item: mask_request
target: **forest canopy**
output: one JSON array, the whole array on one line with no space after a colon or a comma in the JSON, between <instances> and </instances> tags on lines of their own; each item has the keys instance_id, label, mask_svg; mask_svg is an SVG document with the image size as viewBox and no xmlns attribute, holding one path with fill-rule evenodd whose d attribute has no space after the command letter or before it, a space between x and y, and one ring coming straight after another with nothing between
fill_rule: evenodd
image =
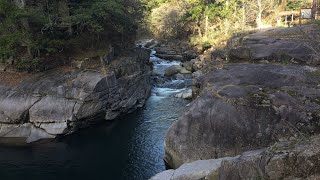
<instances>
[{"instance_id":1,"label":"forest canopy","mask_svg":"<svg viewBox=\"0 0 320 180\"><path fill-rule=\"evenodd\" d=\"M134 0L21 0L0 0L0 60L4 63L15 64L23 69L25 65L29 66L31 64L36 63L45 55L51 55L81 48L100 48L108 45L111 43L121 46L125 46L135 36L137 28L137 22L142 18L142 13L141 2Z\"/></svg>"},{"instance_id":2,"label":"forest canopy","mask_svg":"<svg viewBox=\"0 0 320 180\"><path fill-rule=\"evenodd\" d=\"M21 69L30 69L44 59L53 58L59 54L66 56L66 53L75 53L84 49L103 49L109 46L125 48L134 42L138 29L144 34L150 34L157 38L166 39L184 39L188 38L193 45L200 44L205 47L209 47L228 38L234 33L245 31L255 28L259 28L266 24L274 24L278 18L277 14L282 11L294 11L299 9L301 5L309 5L312 0L0 0L0 63L11 64Z\"/></svg>"},{"instance_id":3,"label":"forest canopy","mask_svg":"<svg viewBox=\"0 0 320 180\"><path fill-rule=\"evenodd\" d=\"M191 37L191 44L214 44L222 41L219 39L227 39L234 33L250 30L256 28L260 28L265 25L274 26L280 17L283 21L285 17L281 17L279 14L285 11L295 11L299 10L301 6L307 6L311 7L312 0L182 0L154 0L148 1L146 0L147 7L150 9L146 19L149 24L150 31L156 36L160 38L176 38Z\"/></svg>"}]
</instances>

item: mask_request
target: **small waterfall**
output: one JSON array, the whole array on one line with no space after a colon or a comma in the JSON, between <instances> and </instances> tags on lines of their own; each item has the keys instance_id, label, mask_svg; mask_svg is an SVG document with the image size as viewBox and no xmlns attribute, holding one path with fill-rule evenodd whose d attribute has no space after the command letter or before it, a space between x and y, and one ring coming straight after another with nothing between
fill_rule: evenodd
<instances>
[{"instance_id":1,"label":"small waterfall","mask_svg":"<svg viewBox=\"0 0 320 180\"><path fill-rule=\"evenodd\" d=\"M21 147L6 147L0 146L0 173L2 179L12 179L19 180L25 177L31 177L35 179L41 179L49 177L56 179L80 180L84 179L130 179L135 180L148 179L158 173L165 170L165 165L163 160L164 154L164 143L165 134L168 129L180 116L189 101L181 98L175 98L175 95L187 88L190 81L182 76L169 78L164 76L165 69L173 65L181 64L179 61L169 61L155 57L154 50L151 54L150 60L154 63L154 77L153 89L150 97L146 102L145 106L115 122L110 126L111 124L101 125L87 129L67 137L60 141L47 144L40 144L36 146Z\"/></svg>"},{"instance_id":2,"label":"small waterfall","mask_svg":"<svg viewBox=\"0 0 320 180\"><path fill-rule=\"evenodd\" d=\"M154 85L151 96L155 96L164 97L173 96L176 94L186 90L186 89L191 87L192 81L191 77L189 78L183 78L185 77L179 78L169 78L164 76L166 69L174 65L181 65L181 61L171 61L163 59L160 58L155 56L156 52L155 50L152 50L150 56L150 60L153 64L153 73L154 79L158 79L157 80L154 84Z\"/></svg>"}]
</instances>

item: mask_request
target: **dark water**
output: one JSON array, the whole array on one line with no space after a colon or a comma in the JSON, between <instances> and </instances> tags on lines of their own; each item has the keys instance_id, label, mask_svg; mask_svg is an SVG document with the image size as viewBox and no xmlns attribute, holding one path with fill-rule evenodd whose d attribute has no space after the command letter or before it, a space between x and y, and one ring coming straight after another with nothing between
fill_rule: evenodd
<instances>
[{"instance_id":1,"label":"dark water","mask_svg":"<svg viewBox=\"0 0 320 180\"><path fill-rule=\"evenodd\" d=\"M182 110L188 102L184 100L178 99L171 97L180 90L167 88L158 88L154 87L152 94L143 108L110 125L101 125L84 130L57 142L20 147L10 147L0 146L0 180L16 180L20 179L29 180L33 180L40 179L44 180L57 179L111 179L119 180L124 179L140 180L147 179L159 172L165 170L163 159L164 149L163 144L165 132L181 113ZM155 65L155 71L163 72L164 66L170 66L171 63L165 63L165 65L161 64ZM154 58L152 60L159 60Z\"/></svg>"}]
</instances>

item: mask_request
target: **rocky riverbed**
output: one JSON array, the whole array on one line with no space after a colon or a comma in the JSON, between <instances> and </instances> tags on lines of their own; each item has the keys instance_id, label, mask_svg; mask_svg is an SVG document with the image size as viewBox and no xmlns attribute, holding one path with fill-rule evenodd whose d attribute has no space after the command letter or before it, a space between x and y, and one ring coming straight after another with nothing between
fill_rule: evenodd
<instances>
[{"instance_id":1,"label":"rocky riverbed","mask_svg":"<svg viewBox=\"0 0 320 180\"><path fill-rule=\"evenodd\" d=\"M175 74L171 76L165 76L165 72L169 67L177 65L182 66L181 61L161 59L155 55L156 51L141 51L149 57L147 61L135 59L141 50L137 50L127 55L113 60L110 64L106 64L108 71L102 71L99 58L95 58L73 63L80 68L76 70L68 68L61 71L51 71L46 74L46 82L55 81L61 78L61 74L74 73L83 75L77 77L77 83L81 78L86 82L78 85L88 87L87 83L96 84L91 74L108 78L107 72L112 72L114 78L106 83L117 83L117 86L112 86L113 92L121 92L121 99L139 97L142 90L148 89L151 84L150 94L143 107L138 109L134 112L127 114L142 104L138 103L131 108L125 104L120 107L116 105L118 98L117 94L111 94L104 99L114 103L114 109L106 110L111 113L107 116L98 116L83 120L85 127L100 121L106 122L105 118L112 119L112 114L120 118L110 123L104 123L81 130L77 129L72 135L62 134L63 138L57 138L53 141L42 143L32 143L21 146L0 144L0 174L3 179L21 179L21 177L32 177L37 180L46 177L54 179L133 179L141 180L149 178L165 169L165 164L163 160L164 148L163 142L166 131L179 116L190 101L184 99L187 94L189 99L192 74ZM147 65L145 73L149 72L149 65L152 65L152 70L146 76L128 72L138 72ZM110 88L106 86L98 89L104 89L109 92ZM143 82L140 77L145 77L149 81ZM41 86L41 89L52 87L49 82L47 87ZM61 112L68 107L57 109ZM87 80L83 76L89 77L92 80ZM86 112L86 108L82 108L82 112ZM133 92L137 92L131 95L135 97L128 96ZM137 101L142 103L143 99ZM89 62L94 60L96 63ZM182 94L182 96L174 97Z\"/></svg>"},{"instance_id":2,"label":"rocky riverbed","mask_svg":"<svg viewBox=\"0 0 320 180\"><path fill-rule=\"evenodd\" d=\"M190 61L194 69L192 94L195 99L184 113L167 132L165 143L165 160L174 170L169 170L157 175L152 179L254 179L258 178L267 179L283 179L302 178L317 179L320 170L319 149L317 141L320 130L320 78L319 59L320 45L316 37L312 40L309 35L320 31L318 26L311 25L307 26L266 30L235 38L230 41L230 47L226 49L207 52L202 56Z\"/></svg>"},{"instance_id":3,"label":"rocky riverbed","mask_svg":"<svg viewBox=\"0 0 320 180\"><path fill-rule=\"evenodd\" d=\"M171 127L167 134L165 143L166 151L165 159L173 167L179 167L182 163L189 162L200 159L209 159L230 156L234 156L246 150L251 150L268 146L279 138L294 136L305 134L319 133L320 128L319 117L320 106L318 101L319 95L319 86L320 82L319 69L314 67L306 66L259 64L230 64L221 69L213 71L204 76L200 84L202 84L200 97L193 101L186 113Z\"/></svg>"}]
</instances>

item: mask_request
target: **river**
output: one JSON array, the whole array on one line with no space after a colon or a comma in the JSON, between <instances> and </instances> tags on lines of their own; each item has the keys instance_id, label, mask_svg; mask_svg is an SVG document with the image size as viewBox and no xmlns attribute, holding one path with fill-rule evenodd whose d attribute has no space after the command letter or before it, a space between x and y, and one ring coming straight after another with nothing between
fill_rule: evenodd
<instances>
[{"instance_id":1,"label":"river","mask_svg":"<svg viewBox=\"0 0 320 180\"><path fill-rule=\"evenodd\" d=\"M66 179L71 180L90 179L101 179L120 180L124 179L133 180L142 180L147 179L159 172L165 170L165 166L163 161L164 149L163 144L166 131L182 112L183 108L188 104L188 101L176 98L174 98L174 94L181 92L186 85L187 80L168 80L164 83L160 84L154 84L151 95L144 107L129 115L110 124L105 124L89 128L57 141L42 144L23 146L0 146L0 178L4 180L34 180L38 179L47 180ZM179 62L166 61L155 57L153 52L150 59L154 64L154 72L158 77L162 76L166 68L174 64L179 64Z\"/></svg>"}]
</instances>

